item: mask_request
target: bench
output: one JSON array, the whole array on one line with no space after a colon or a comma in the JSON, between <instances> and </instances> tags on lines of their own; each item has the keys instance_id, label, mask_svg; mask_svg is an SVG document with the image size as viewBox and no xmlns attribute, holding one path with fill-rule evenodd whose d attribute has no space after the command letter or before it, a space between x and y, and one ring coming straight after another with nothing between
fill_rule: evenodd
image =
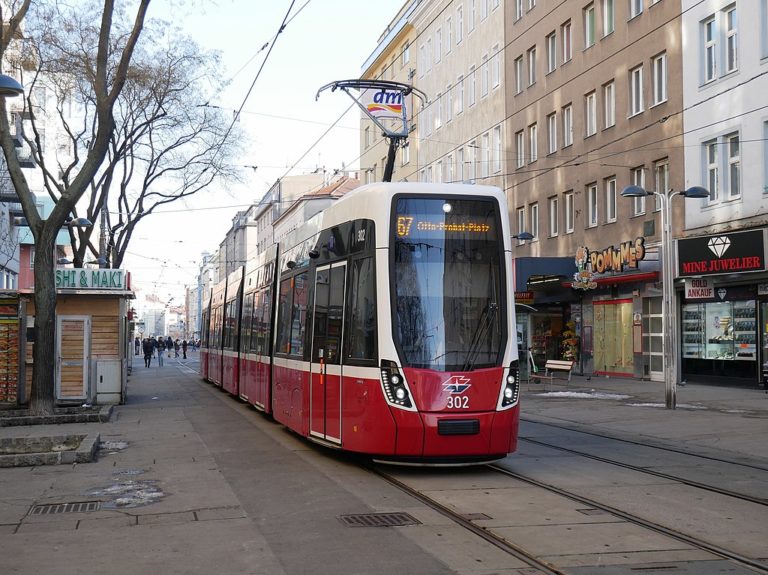
<instances>
[{"instance_id":1,"label":"bench","mask_svg":"<svg viewBox=\"0 0 768 575\"><path fill-rule=\"evenodd\" d=\"M571 373L574 365L574 361L566 360L547 360L544 367L544 372L536 371L535 366L533 371L530 375L530 379L532 383L537 383L547 382L551 385L555 379L570 382L571 378ZM567 373L567 377L563 376Z\"/></svg>"}]
</instances>

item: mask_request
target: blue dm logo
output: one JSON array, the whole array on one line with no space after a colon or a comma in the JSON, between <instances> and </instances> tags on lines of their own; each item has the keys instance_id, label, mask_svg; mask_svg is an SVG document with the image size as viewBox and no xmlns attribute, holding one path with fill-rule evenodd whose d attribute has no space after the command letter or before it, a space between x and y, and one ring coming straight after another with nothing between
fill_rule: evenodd
<instances>
[{"instance_id":1,"label":"blue dm logo","mask_svg":"<svg viewBox=\"0 0 768 575\"><path fill-rule=\"evenodd\" d=\"M449 379L442 383L443 390L451 394L460 394L466 391L472 385L469 383L470 379L463 376L453 376L449 378Z\"/></svg>"}]
</instances>

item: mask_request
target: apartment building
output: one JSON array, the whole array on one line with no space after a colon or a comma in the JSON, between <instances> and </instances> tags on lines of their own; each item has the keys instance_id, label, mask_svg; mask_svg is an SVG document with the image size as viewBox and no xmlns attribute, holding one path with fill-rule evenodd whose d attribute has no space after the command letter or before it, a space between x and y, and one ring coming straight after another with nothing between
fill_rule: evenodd
<instances>
[{"instance_id":1,"label":"apartment building","mask_svg":"<svg viewBox=\"0 0 768 575\"><path fill-rule=\"evenodd\" d=\"M681 77L682 51L679 2L671 0L596 0L587 2L516 0L506 20L506 102L510 207L516 232L530 231L536 238L516 246L516 292L527 292L538 311L528 318L525 335L537 360L562 354L563 336L580 338L579 369L589 373L663 379L662 328L659 252L661 236L661 204L650 197L623 199L620 190L633 183L649 190L678 189L683 180L682 115L682 86L670 79Z\"/></svg>"},{"instance_id":2,"label":"apartment building","mask_svg":"<svg viewBox=\"0 0 768 575\"><path fill-rule=\"evenodd\" d=\"M678 241L678 275L690 282L694 280L705 289L685 291L681 309L682 375L689 379L703 378L724 383L766 381L762 365L768 361L768 275L766 271L766 228L768 224L768 114L765 102L768 85L768 3L764 0L682 0L682 35L686 57L682 77L684 107L686 186L702 183L709 191L709 198L697 201L697 209L687 209L685 215L686 238Z\"/></svg>"},{"instance_id":3,"label":"apartment building","mask_svg":"<svg viewBox=\"0 0 768 575\"><path fill-rule=\"evenodd\" d=\"M416 67L414 46L418 35L412 21L414 10L422 0L408 0L380 36L377 47L362 66L360 78L369 80L373 79L393 81L414 85ZM385 169L389 148L389 141L385 138L378 127L365 114L361 114L360 141L360 179L362 183L382 181ZM415 133L410 136L397 151L392 177L392 181L415 180L413 174L418 168ZM406 108L409 122L412 127L417 115L417 99L413 94L406 98Z\"/></svg>"}]
</instances>

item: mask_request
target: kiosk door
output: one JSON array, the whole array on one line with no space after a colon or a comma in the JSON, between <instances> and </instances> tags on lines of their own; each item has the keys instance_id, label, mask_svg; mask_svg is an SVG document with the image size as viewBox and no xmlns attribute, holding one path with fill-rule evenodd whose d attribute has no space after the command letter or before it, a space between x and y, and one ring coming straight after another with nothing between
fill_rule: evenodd
<instances>
[{"instance_id":1,"label":"kiosk door","mask_svg":"<svg viewBox=\"0 0 768 575\"><path fill-rule=\"evenodd\" d=\"M57 350L56 373L56 394L58 400L85 400L88 394L90 339L90 317L84 316L57 316Z\"/></svg>"},{"instance_id":2,"label":"kiosk door","mask_svg":"<svg viewBox=\"0 0 768 575\"><path fill-rule=\"evenodd\" d=\"M313 318L313 331L311 357L310 410L310 435L341 445L341 427L342 399L341 386L342 377L341 354L343 339L346 263L344 262L317 268L315 276Z\"/></svg>"}]
</instances>

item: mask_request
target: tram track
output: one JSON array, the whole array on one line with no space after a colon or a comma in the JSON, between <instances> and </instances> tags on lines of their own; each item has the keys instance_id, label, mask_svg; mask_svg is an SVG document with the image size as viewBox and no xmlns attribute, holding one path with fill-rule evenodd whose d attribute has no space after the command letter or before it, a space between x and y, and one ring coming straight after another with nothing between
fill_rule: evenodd
<instances>
[{"instance_id":1,"label":"tram track","mask_svg":"<svg viewBox=\"0 0 768 575\"><path fill-rule=\"evenodd\" d=\"M491 464L486 467L509 477L591 507L609 513L626 521L674 539L698 549L705 551L753 570L757 573L768 574L768 565L762 562L684 533L605 504L595 500L535 479L516 473L496 464Z\"/></svg>"},{"instance_id":2,"label":"tram track","mask_svg":"<svg viewBox=\"0 0 768 575\"><path fill-rule=\"evenodd\" d=\"M615 460L547 442L533 439L520 437L519 440L571 454L645 474L677 482L681 484L744 501L764 506L768 506L768 500L756 497L692 480L676 475L661 472ZM687 455L694 457L699 457L696 455L688 453ZM646 445L646 447L655 447Z\"/></svg>"},{"instance_id":3,"label":"tram track","mask_svg":"<svg viewBox=\"0 0 768 575\"><path fill-rule=\"evenodd\" d=\"M622 510L570 491L511 471L497 464L490 464L483 467L489 470L521 482L613 516L631 524L670 538L689 546L734 563L755 573L768 574L768 565L739 553ZM465 529L526 564L548 575L567 575L569 571L539 557L522 547L495 533L492 527L479 526L462 514L376 466L368 465L367 469L378 477L401 490Z\"/></svg>"},{"instance_id":4,"label":"tram track","mask_svg":"<svg viewBox=\"0 0 768 575\"><path fill-rule=\"evenodd\" d=\"M754 464L741 462L683 450L656 443L645 443L640 441L627 439L616 435L601 433L575 426L560 425L521 417L519 421L523 422L577 433L643 447L651 448L672 453L698 458L709 461L742 467L746 469L751 469L768 472L768 467ZM520 434L519 440L529 440Z\"/></svg>"},{"instance_id":5,"label":"tram track","mask_svg":"<svg viewBox=\"0 0 768 575\"><path fill-rule=\"evenodd\" d=\"M477 525L456 511L403 482L392 475L373 465L366 465L367 470L381 479L394 486L453 522L524 563L539 570L546 575L567 575L567 572L559 569L554 565L537 557L486 528Z\"/></svg>"}]
</instances>

